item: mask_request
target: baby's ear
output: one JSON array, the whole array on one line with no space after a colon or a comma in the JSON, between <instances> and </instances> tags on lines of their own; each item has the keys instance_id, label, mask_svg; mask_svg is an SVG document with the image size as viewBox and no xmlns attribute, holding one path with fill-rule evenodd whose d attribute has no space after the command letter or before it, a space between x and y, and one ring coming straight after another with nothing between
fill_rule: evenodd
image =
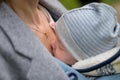
<instances>
[{"instance_id":1,"label":"baby's ear","mask_svg":"<svg viewBox=\"0 0 120 80\"><path fill-rule=\"evenodd\" d=\"M53 21L49 21L51 22L49 24L51 28L55 30L55 26L57 25L54 24L57 24Z\"/></svg>"},{"instance_id":2,"label":"baby's ear","mask_svg":"<svg viewBox=\"0 0 120 80\"><path fill-rule=\"evenodd\" d=\"M54 21L50 21L49 25L53 32L56 34L55 29L56 23Z\"/></svg>"}]
</instances>

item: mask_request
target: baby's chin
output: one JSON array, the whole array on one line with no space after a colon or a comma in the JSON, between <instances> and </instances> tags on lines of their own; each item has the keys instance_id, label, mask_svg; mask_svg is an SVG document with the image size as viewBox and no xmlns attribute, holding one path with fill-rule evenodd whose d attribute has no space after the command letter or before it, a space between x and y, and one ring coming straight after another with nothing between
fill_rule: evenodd
<instances>
[{"instance_id":1,"label":"baby's chin","mask_svg":"<svg viewBox=\"0 0 120 80\"><path fill-rule=\"evenodd\" d=\"M71 65L75 64L77 61L75 58L70 55L71 56L67 55L56 54L56 55L53 56L55 57L66 64Z\"/></svg>"}]
</instances>

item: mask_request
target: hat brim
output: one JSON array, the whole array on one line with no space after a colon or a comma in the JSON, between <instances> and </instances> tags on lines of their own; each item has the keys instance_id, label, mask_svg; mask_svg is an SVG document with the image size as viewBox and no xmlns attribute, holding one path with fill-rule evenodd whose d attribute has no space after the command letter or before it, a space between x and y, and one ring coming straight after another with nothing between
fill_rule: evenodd
<instances>
[{"instance_id":1,"label":"hat brim","mask_svg":"<svg viewBox=\"0 0 120 80\"><path fill-rule=\"evenodd\" d=\"M77 62L73 65L72 66L72 67L80 72L90 72L91 71L99 68L106 65L107 64L111 63L112 62L120 56L120 49L119 51L120 47L115 47L117 48L114 48L106 52L100 54L96 56L83 60L81 60Z\"/></svg>"}]
</instances>

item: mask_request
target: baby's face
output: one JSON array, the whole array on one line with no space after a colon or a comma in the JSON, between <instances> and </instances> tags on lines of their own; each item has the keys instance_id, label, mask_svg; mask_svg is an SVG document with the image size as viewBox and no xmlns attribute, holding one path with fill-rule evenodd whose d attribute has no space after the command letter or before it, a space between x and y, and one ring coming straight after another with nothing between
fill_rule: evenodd
<instances>
[{"instance_id":1,"label":"baby's face","mask_svg":"<svg viewBox=\"0 0 120 80\"><path fill-rule=\"evenodd\" d=\"M51 42L52 50L52 55L63 62L67 64L72 65L76 62L78 61L67 51L67 50L61 42L59 38L56 34L55 29L55 22L51 22L50 25L51 29L52 29L56 36L56 40L55 40Z\"/></svg>"},{"instance_id":2,"label":"baby's face","mask_svg":"<svg viewBox=\"0 0 120 80\"><path fill-rule=\"evenodd\" d=\"M53 52L53 56L65 63L71 65L72 65L76 62L78 61L67 51L67 50L60 41L61 40L54 40L52 43Z\"/></svg>"}]
</instances>

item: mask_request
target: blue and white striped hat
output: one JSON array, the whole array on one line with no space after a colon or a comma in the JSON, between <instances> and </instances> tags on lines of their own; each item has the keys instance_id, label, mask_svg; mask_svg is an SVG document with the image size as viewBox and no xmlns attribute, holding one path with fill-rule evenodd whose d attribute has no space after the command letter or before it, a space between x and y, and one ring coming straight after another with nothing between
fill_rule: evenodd
<instances>
[{"instance_id":1,"label":"blue and white striped hat","mask_svg":"<svg viewBox=\"0 0 120 80\"><path fill-rule=\"evenodd\" d=\"M56 23L56 29L55 27L56 32L59 37L61 41L69 52L78 60L83 60L99 54L109 50L113 48L117 43L118 39L118 35L119 31L120 28L116 18L116 11L110 6L106 4L102 3L92 3L87 5L86 5L80 8L75 9L71 10L66 13L64 13Z\"/></svg>"}]
</instances>

